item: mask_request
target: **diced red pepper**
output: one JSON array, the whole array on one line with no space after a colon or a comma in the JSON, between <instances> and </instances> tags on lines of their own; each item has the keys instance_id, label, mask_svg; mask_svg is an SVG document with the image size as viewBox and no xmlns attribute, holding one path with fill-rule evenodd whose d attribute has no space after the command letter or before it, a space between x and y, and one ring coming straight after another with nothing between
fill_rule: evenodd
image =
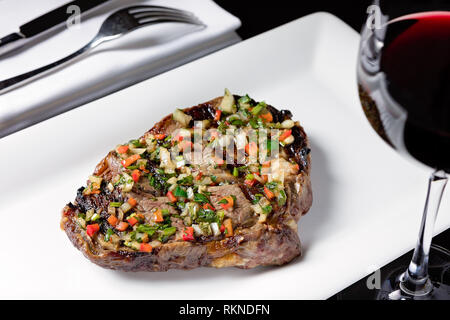
<instances>
[{"instance_id":1,"label":"diced red pepper","mask_svg":"<svg viewBox=\"0 0 450 320\"><path fill-rule=\"evenodd\" d=\"M165 138L167 136L164 134L156 134L155 137L157 140L161 140Z\"/></svg>"},{"instance_id":2,"label":"diced red pepper","mask_svg":"<svg viewBox=\"0 0 450 320\"><path fill-rule=\"evenodd\" d=\"M120 231L124 231L128 228L129 224L127 222L123 222L123 221L119 223L116 227L116 229Z\"/></svg>"},{"instance_id":3,"label":"diced red pepper","mask_svg":"<svg viewBox=\"0 0 450 320\"><path fill-rule=\"evenodd\" d=\"M170 192L167 192L166 196L170 199L168 200L173 203L177 201L177 198L173 195L172 191L168 191Z\"/></svg>"},{"instance_id":4,"label":"diced red pepper","mask_svg":"<svg viewBox=\"0 0 450 320\"><path fill-rule=\"evenodd\" d=\"M139 154L134 154L121 162L124 167L128 167L129 166L135 162L139 159L141 158Z\"/></svg>"},{"instance_id":5,"label":"diced red pepper","mask_svg":"<svg viewBox=\"0 0 450 320\"><path fill-rule=\"evenodd\" d=\"M152 252L152 246L150 244L146 243L141 243L140 246L140 250L141 252L145 252L149 253Z\"/></svg>"},{"instance_id":6,"label":"diced red pepper","mask_svg":"<svg viewBox=\"0 0 450 320\"><path fill-rule=\"evenodd\" d=\"M287 138L292 134L292 130L291 129L287 129L289 130L285 130L281 135L280 134L279 141L283 141Z\"/></svg>"},{"instance_id":7,"label":"diced red pepper","mask_svg":"<svg viewBox=\"0 0 450 320\"><path fill-rule=\"evenodd\" d=\"M199 181L200 180L201 180L203 174L201 173L203 172L199 172L197 176L196 175L195 180Z\"/></svg>"},{"instance_id":8,"label":"diced red pepper","mask_svg":"<svg viewBox=\"0 0 450 320\"><path fill-rule=\"evenodd\" d=\"M275 195L274 194L274 193L265 186L264 187L264 192L266 196L269 200L273 199Z\"/></svg>"},{"instance_id":9,"label":"diced red pepper","mask_svg":"<svg viewBox=\"0 0 450 320\"><path fill-rule=\"evenodd\" d=\"M216 110L215 116L214 120L217 121L219 121L221 117L222 111L220 110Z\"/></svg>"},{"instance_id":10,"label":"diced red pepper","mask_svg":"<svg viewBox=\"0 0 450 320\"><path fill-rule=\"evenodd\" d=\"M208 209L214 211L215 211L215 209L210 203L206 203L203 205L203 209Z\"/></svg>"},{"instance_id":11,"label":"diced red pepper","mask_svg":"<svg viewBox=\"0 0 450 320\"><path fill-rule=\"evenodd\" d=\"M273 122L273 117L271 113L269 112L262 114L259 116L263 121L268 123Z\"/></svg>"},{"instance_id":12,"label":"diced red pepper","mask_svg":"<svg viewBox=\"0 0 450 320\"><path fill-rule=\"evenodd\" d=\"M111 226L115 226L118 222L118 218L116 216L112 215L110 215L107 220L108 222Z\"/></svg>"},{"instance_id":13,"label":"diced red pepper","mask_svg":"<svg viewBox=\"0 0 450 320\"><path fill-rule=\"evenodd\" d=\"M215 163L218 165L223 165L224 163L224 159L219 158L215 157L214 160L215 158Z\"/></svg>"},{"instance_id":14,"label":"diced red pepper","mask_svg":"<svg viewBox=\"0 0 450 320\"><path fill-rule=\"evenodd\" d=\"M253 141L250 142L250 143L245 146L245 150L248 155L256 156L258 151L258 147L256 143Z\"/></svg>"},{"instance_id":15,"label":"diced red pepper","mask_svg":"<svg viewBox=\"0 0 450 320\"><path fill-rule=\"evenodd\" d=\"M164 220L162 213L162 210L158 208L153 214L153 218L155 222L163 222Z\"/></svg>"},{"instance_id":16,"label":"diced red pepper","mask_svg":"<svg viewBox=\"0 0 450 320\"><path fill-rule=\"evenodd\" d=\"M132 226L134 226L138 221L135 217L131 217L127 219L128 223Z\"/></svg>"},{"instance_id":17,"label":"diced red pepper","mask_svg":"<svg viewBox=\"0 0 450 320\"><path fill-rule=\"evenodd\" d=\"M117 148L117 152L120 154L126 153L128 151L129 147L128 145L122 145L118 147Z\"/></svg>"},{"instance_id":18,"label":"diced red pepper","mask_svg":"<svg viewBox=\"0 0 450 320\"><path fill-rule=\"evenodd\" d=\"M137 169L136 169L132 171L132 179L135 180L133 181L137 183L138 182L141 175L141 172Z\"/></svg>"},{"instance_id":19,"label":"diced red pepper","mask_svg":"<svg viewBox=\"0 0 450 320\"><path fill-rule=\"evenodd\" d=\"M251 187L256 183L256 179L249 180L245 179L247 180L244 180L244 183Z\"/></svg>"},{"instance_id":20,"label":"diced red pepper","mask_svg":"<svg viewBox=\"0 0 450 320\"><path fill-rule=\"evenodd\" d=\"M177 134L173 139L174 142L179 142L183 141L184 138L185 137L179 134Z\"/></svg>"},{"instance_id":21,"label":"diced red pepper","mask_svg":"<svg viewBox=\"0 0 450 320\"><path fill-rule=\"evenodd\" d=\"M130 197L127 202L133 207L135 207L137 204L137 202L134 198Z\"/></svg>"},{"instance_id":22,"label":"diced red pepper","mask_svg":"<svg viewBox=\"0 0 450 320\"><path fill-rule=\"evenodd\" d=\"M183 234L182 236L184 241L190 241L194 240L194 231L193 227L188 227L184 229Z\"/></svg>"},{"instance_id":23,"label":"diced red pepper","mask_svg":"<svg viewBox=\"0 0 450 320\"><path fill-rule=\"evenodd\" d=\"M226 210L233 207L234 203L234 201L233 197L229 196L224 196L226 197L221 198L219 202L224 200L227 202L225 203L220 203L221 207Z\"/></svg>"},{"instance_id":24,"label":"diced red pepper","mask_svg":"<svg viewBox=\"0 0 450 320\"><path fill-rule=\"evenodd\" d=\"M86 233L91 237L97 232L98 232L100 228L98 224L96 223L97 224L93 224L87 225L86 229Z\"/></svg>"}]
</instances>

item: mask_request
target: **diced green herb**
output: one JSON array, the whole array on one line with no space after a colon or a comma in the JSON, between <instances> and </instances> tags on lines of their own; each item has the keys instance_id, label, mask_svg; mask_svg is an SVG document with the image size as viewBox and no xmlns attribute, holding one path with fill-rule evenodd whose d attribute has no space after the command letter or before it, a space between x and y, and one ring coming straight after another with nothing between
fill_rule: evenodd
<instances>
[{"instance_id":1,"label":"diced green herb","mask_svg":"<svg viewBox=\"0 0 450 320\"><path fill-rule=\"evenodd\" d=\"M246 95L241 97L240 99L239 97L238 103L241 104L245 104L250 103L251 99L248 95L247 93Z\"/></svg>"},{"instance_id":2,"label":"diced green herb","mask_svg":"<svg viewBox=\"0 0 450 320\"><path fill-rule=\"evenodd\" d=\"M106 232L104 239L107 242L109 242L111 237L111 235L115 234L114 233L113 229L109 228Z\"/></svg>"},{"instance_id":3,"label":"diced green herb","mask_svg":"<svg viewBox=\"0 0 450 320\"><path fill-rule=\"evenodd\" d=\"M141 144L139 140L131 140L130 143L133 144L134 147L139 148L146 146L142 144Z\"/></svg>"},{"instance_id":4,"label":"diced green herb","mask_svg":"<svg viewBox=\"0 0 450 320\"><path fill-rule=\"evenodd\" d=\"M238 177L239 175L239 171L237 167L234 167L233 170L233 176Z\"/></svg>"},{"instance_id":5,"label":"diced green herb","mask_svg":"<svg viewBox=\"0 0 450 320\"><path fill-rule=\"evenodd\" d=\"M265 109L266 105L264 102L260 102L259 104L252 109L251 113L256 116L260 114L263 109Z\"/></svg>"},{"instance_id":6,"label":"diced green herb","mask_svg":"<svg viewBox=\"0 0 450 320\"><path fill-rule=\"evenodd\" d=\"M146 224L140 224L136 229L137 232L141 232L146 233L151 237L157 230L158 228L154 226L144 225Z\"/></svg>"},{"instance_id":7,"label":"diced green herb","mask_svg":"<svg viewBox=\"0 0 450 320\"><path fill-rule=\"evenodd\" d=\"M177 186L174 192L174 196L177 197L182 197L187 198L187 193L182 187L178 186Z\"/></svg>"},{"instance_id":8,"label":"diced green herb","mask_svg":"<svg viewBox=\"0 0 450 320\"><path fill-rule=\"evenodd\" d=\"M209 203L209 200L206 195L205 195L201 193L195 193L194 196L194 201L200 203Z\"/></svg>"},{"instance_id":9,"label":"diced green herb","mask_svg":"<svg viewBox=\"0 0 450 320\"><path fill-rule=\"evenodd\" d=\"M176 227L168 227L163 230L163 235L168 237L176 233L177 229Z\"/></svg>"},{"instance_id":10,"label":"diced green herb","mask_svg":"<svg viewBox=\"0 0 450 320\"><path fill-rule=\"evenodd\" d=\"M282 188L279 192L278 199L278 204L279 206L283 206L286 202L286 198L287 199L285 191Z\"/></svg>"},{"instance_id":11,"label":"diced green herb","mask_svg":"<svg viewBox=\"0 0 450 320\"><path fill-rule=\"evenodd\" d=\"M182 185L192 185L193 181L193 177L194 176L190 175L186 177L185 177L180 180L177 181L177 184Z\"/></svg>"},{"instance_id":12,"label":"diced green herb","mask_svg":"<svg viewBox=\"0 0 450 320\"><path fill-rule=\"evenodd\" d=\"M110 202L109 205L111 207L119 207L124 203L120 202Z\"/></svg>"},{"instance_id":13,"label":"diced green herb","mask_svg":"<svg viewBox=\"0 0 450 320\"><path fill-rule=\"evenodd\" d=\"M272 207L271 205L267 205L267 206L262 207L263 213L268 214L272 211Z\"/></svg>"}]
</instances>

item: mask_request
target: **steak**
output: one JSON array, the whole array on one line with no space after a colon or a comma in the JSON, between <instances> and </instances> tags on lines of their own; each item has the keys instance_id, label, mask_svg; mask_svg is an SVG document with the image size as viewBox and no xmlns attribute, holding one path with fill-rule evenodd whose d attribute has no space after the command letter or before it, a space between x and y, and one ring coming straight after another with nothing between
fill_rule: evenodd
<instances>
[{"instance_id":1,"label":"steak","mask_svg":"<svg viewBox=\"0 0 450 320\"><path fill-rule=\"evenodd\" d=\"M299 123L292 120L292 114L286 110L279 110L263 102L257 102L247 96L232 95L226 90L225 95L193 107L175 111L157 123L141 137L118 146L107 154L99 163L85 186L78 189L75 201L66 205L62 213L61 226L70 240L87 258L101 267L127 271L166 271L170 269L190 269L198 267L231 267L248 268L271 265L282 265L301 255L301 246L297 229L299 218L308 211L312 203L312 193L310 181L310 151L307 136ZM238 148L239 132L249 136L253 130L272 130L260 145L245 140L245 148ZM197 154L204 156L200 162L194 162ZM227 130L237 130L231 137L226 135ZM202 137L199 144L195 139L200 131ZM252 162L251 155L256 155L260 161ZM217 155L216 150L224 156L222 160ZM276 156L270 152L280 149ZM244 161L237 161L239 153ZM263 131L258 131L259 142Z\"/></svg>"}]
</instances>

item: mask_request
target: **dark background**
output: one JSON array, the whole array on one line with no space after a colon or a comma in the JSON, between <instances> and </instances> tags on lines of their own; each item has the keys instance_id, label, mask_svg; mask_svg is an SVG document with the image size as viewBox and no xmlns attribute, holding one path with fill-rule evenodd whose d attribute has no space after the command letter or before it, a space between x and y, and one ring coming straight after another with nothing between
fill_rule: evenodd
<instances>
[{"instance_id":1,"label":"dark background","mask_svg":"<svg viewBox=\"0 0 450 320\"><path fill-rule=\"evenodd\" d=\"M326 11L338 17L359 32L366 18L366 13L367 7L373 2L364 0L358 1L323 1L319 0L311 1L303 1L299 0L289 1L272 1L268 2L264 1L242 0L215 0L215 2L232 14L240 18L242 25L237 31L240 36L244 40L304 16L317 11ZM331 298L332 299L372 299L376 293L372 290L368 290L366 284L366 277ZM386 266L381 270L382 274L387 274L401 266L407 266L412 255L412 250ZM441 246L450 249L450 229L433 238L433 243ZM396 1L392 0L389 5L398 6L398 10L410 10L417 0L401 1ZM436 4L449 3L450 1L441 1L429 0L430 5ZM420 221L416 221L418 230ZM440 214L448 214L448 212L440 212Z\"/></svg>"},{"instance_id":2,"label":"dark background","mask_svg":"<svg viewBox=\"0 0 450 320\"><path fill-rule=\"evenodd\" d=\"M366 13L367 7L373 2L364 0L356 1L343 0L327 1L316 0L310 1L301 0L279 1L231 0L213 0L218 4L229 12L241 19L242 25L237 33L244 39L248 38L304 16L319 11L325 11L335 15L359 32L366 18Z\"/></svg>"}]
</instances>

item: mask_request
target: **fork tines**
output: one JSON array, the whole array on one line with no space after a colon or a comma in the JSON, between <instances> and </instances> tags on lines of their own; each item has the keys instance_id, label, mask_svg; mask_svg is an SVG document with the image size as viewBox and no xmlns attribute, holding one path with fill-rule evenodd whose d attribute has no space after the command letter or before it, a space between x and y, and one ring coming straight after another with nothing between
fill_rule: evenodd
<instances>
[{"instance_id":1,"label":"fork tines","mask_svg":"<svg viewBox=\"0 0 450 320\"><path fill-rule=\"evenodd\" d=\"M142 5L140 6L133 6L127 8L128 13L134 17L139 23L145 23L150 22L153 20L162 20L167 19L167 21L175 21L191 23L191 24L204 25L195 15L190 12L174 8L159 6L148 6Z\"/></svg>"}]
</instances>

